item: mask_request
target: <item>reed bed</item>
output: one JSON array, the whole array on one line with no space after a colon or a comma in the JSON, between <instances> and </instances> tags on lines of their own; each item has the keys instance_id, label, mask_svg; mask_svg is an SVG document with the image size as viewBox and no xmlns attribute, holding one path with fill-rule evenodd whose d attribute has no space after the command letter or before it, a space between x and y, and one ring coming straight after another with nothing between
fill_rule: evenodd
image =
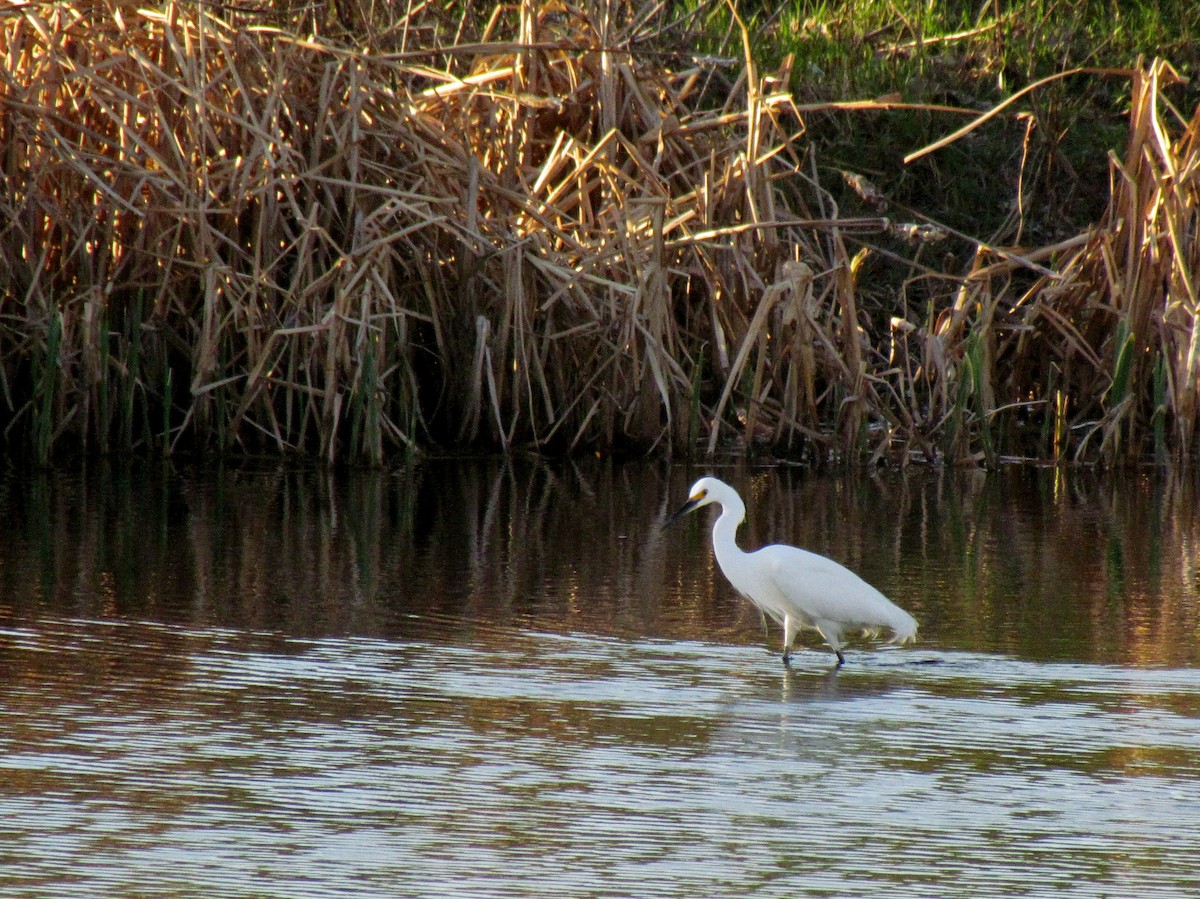
<instances>
[{"instance_id":1,"label":"reed bed","mask_svg":"<svg viewBox=\"0 0 1200 899\"><path fill-rule=\"evenodd\" d=\"M844 176L881 214L844 217L805 138L804 115L775 73L756 72L745 31L739 58L700 58L683 51L686 24L653 5L524 3L496 9L413 6L388 23L344 22L335 30L281 4L268 20L243 7L101 1L12 5L0 17L0 167L0 418L6 443L42 460L65 451L271 451L379 463L400 451L468 444L560 451L663 448L679 452L758 447L809 459L1173 459L1193 456L1197 406L1197 112L1187 119L1162 100L1173 70L1162 61L1129 73L1134 88L1128 149L1112 162L1112 201L1106 219L1077 238L1042 248L996 248L925 221L894 222L858 174ZM882 264L908 274L885 296L862 281ZM972 252L946 255L940 268L928 262L944 239Z\"/></svg>"}]
</instances>

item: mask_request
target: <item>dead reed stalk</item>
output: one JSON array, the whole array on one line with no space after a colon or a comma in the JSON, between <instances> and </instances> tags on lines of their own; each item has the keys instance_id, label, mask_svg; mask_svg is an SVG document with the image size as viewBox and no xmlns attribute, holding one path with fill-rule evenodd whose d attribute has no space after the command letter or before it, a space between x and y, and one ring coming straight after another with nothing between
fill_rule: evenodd
<instances>
[{"instance_id":1,"label":"dead reed stalk","mask_svg":"<svg viewBox=\"0 0 1200 899\"><path fill-rule=\"evenodd\" d=\"M1175 112L1163 106L1162 89L1179 78L1165 61L1157 61L1133 73L1129 137L1124 157L1112 156L1112 199L1106 215L1084 239L1064 248L1055 275L1040 278L1009 311L1009 323L996 342L996 355L1007 363L996 379L996 392L1012 402L1035 397L1046 411L1045 431L1072 435L1049 453L1053 458L1097 459L1109 464L1193 457L1200 369L1200 310L1195 273L1200 260L1200 108L1187 120L1172 120Z\"/></svg>"},{"instance_id":2,"label":"dead reed stalk","mask_svg":"<svg viewBox=\"0 0 1200 899\"><path fill-rule=\"evenodd\" d=\"M1145 454L1149 433L1160 456L1191 454L1196 416L1196 117L1179 132L1156 100L1168 69L1158 63L1136 76L1129 151L1114 166L1114 207L1094 234L1057 255L983 247L954 291L921 311L867 301L861 282L872 236L904 233L913 240L912 270L937 228L843 217L804 141L803 112L745 59L700 61L687 54L641 53L677 26L663 11L597 3L571 10L527 1L455 24L456 43L443 43L448 24L423 6L360 41L276 9L273 27L240 7L103 1L15 6L0 19L0 216L0 419L7 442L45 460L58 449L205 448L302 452L378 463L399 450L458 442L562 448L769 446L822 458L895 455L993 460L1009 454L1131 459Z\"/></svg>"}]
</instances>

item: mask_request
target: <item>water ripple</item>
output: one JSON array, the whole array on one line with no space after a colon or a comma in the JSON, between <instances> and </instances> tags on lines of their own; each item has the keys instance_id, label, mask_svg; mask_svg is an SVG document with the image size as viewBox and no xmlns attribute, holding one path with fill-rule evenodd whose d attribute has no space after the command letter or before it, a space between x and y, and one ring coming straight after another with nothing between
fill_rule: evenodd
<instances>
[{"instance_id":1,"label":"water ripple","mask_svg":"<svg viewBox=\"0 0 1200 899\"><path fill-rule=\"evenodd\" d=\"M11 672L3 687L0 887L10 896L126 894L260 896L337 896L461 894L474 896L763 895L1184 896L1200 877L1200 673L1035 663L984 654L942 654L938 664L911 665L906 651L864 653L842 672L830 672L825 654L803 653L789 672L753 648L669 640L632 641L497 628L461 644L357 638L306 639L140 623L52 620L0 632L0 651Z\"/></svg>"}]
</instances>

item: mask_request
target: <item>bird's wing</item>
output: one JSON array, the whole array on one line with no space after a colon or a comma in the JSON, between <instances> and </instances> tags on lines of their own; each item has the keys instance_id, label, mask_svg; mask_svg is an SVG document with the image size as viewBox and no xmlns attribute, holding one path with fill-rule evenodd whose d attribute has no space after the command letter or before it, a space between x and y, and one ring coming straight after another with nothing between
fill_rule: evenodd
<instances>
[{"instance_id":1,"label":"bird's wing","mask_svg":"<svg viewBox=\"0 0 1200 899\"><path fill-rule=\"evenodd\" d=\"M766 546L754 554L762 560L764 569L783 596L812 620L836 623L846 627L867 627L892 626L895 607L885 596L853 572L831 559L796 547L781 545Z\"/></svg>"}]
</instances>

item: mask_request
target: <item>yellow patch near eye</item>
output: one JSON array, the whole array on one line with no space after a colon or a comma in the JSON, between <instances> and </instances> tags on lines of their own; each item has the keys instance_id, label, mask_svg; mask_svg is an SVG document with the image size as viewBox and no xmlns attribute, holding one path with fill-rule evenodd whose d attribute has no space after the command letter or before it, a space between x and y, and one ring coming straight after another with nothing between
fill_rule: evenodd
<instances>
[{"instance_id":1,"label":"yellow patch near eye","mask_svg":"<svg viewBox=\"0 0 1200 899\"><path fill-rule=\"evenodd\" d=\"M704 498L707 494L707 490L701 490L691 496L690 499L694 501L697 501Z\"/></svg>"}]
</instances>

